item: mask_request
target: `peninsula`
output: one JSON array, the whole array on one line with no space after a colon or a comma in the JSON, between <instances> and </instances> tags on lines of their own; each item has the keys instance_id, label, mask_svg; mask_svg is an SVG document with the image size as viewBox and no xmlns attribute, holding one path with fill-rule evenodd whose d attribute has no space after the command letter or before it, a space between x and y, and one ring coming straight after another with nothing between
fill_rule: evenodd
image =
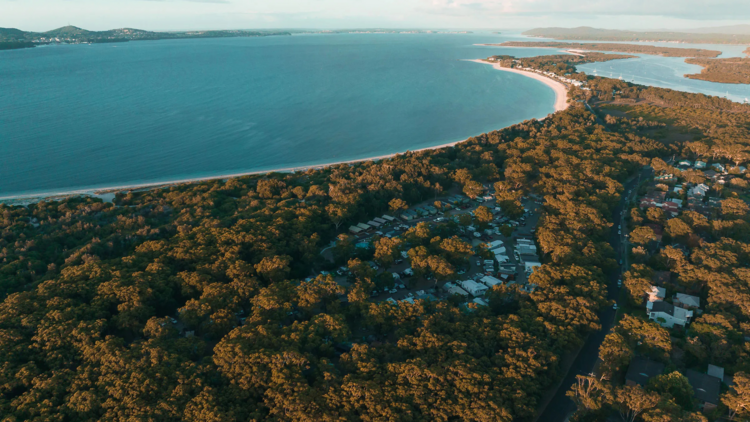
<instances>
[{"instance_id":1,"label":"peninsula","mask_svg":"<svg viewBox=\"0 0 750 422\"><path fill-rule=\"evenodd\" d=\"M292 35L288 32L269 31L229 30L188 31L180 32L155 32L129 28L125 28L102 31L90 31L73 26L67 26L45 32L28 32L13 28L0 28L0 50L30 48L39 45L56 44L108 43L142 40L152 40L198 38L256 37L263 36Z\"/></svg>"},{"instance_id":2,"label":"peninsula","mask_svg":"<svg viewBox=\"0 0 750 422\"><path fill-rule=\"evenodd\" d=\"M510 41L499 44L486 44L490 46L535 48L557 48L575 51L599 51L616 52L634 54L640 54L659 55L665 57L686 57L717 58L721 53L721 51L690 48L681 48L654 46L645 44L594 43L547 42L518 42Z\"/></svg>"},{"instance_id":3,"label":"peninsula","mask_svg":"<svg viewBox=\"0 0 750 422\"><path fill-rule=\"evenodd\" d=\"M750 83L750 58L717 58L722 51L691 48L665 47L642 44L596 43L544 42L506 42L499 44L483 44L487 46L523 48L559 48L575 56L579 56L579 59L555 59L558 63L562 61L568 63L572 61L580 63L584 62L605 61L624 58L624 56L593 56L587 53L584 59L580 59L582 52L593 51L602 51L635 54L659 55L665 57L686 57L685 63L700 65L704 68L701 73L683 75L687 78L719 83L746 84ZM750 47L743 53L748 55Z\"/></svg>"},{"instance_id":4,"label":"peninsula","mask_svg":"<svg viewBox=\"0 0 750 422\"><path fill-rule=\"evenodd\" d=\"M717 44L750 44L750 35L746 34L711 33L667 32L645 32L603 29L588 27L565 28L553 27L551 28L537 28L523 32L523 35L561 40L580 40L626 42L656 42L694 43Z\"/></svg>"}]
</instances>

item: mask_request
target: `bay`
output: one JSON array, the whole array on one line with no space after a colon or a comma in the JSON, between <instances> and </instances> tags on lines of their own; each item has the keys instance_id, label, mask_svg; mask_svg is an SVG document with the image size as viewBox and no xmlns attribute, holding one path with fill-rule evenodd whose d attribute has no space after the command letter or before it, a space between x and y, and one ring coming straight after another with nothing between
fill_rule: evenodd
<instances>
[{"instance_id":1,"label":"bay","mask_svg":"<svg viewBox=\"0 0 750 422\"><path fill-rule=\"evenodd\" d=\"M491 34L333 34L278 37L153 41L116 44L58 46L0 52L0 197L49 194L88 189L136 185L353 160L445 144L553 112L554 91L536 80L462 60L487 57L487 49L473 44L503 41L503 37ZM515 49L516 56L538 54L536 49Z\"/></svg>"}]
</instances>

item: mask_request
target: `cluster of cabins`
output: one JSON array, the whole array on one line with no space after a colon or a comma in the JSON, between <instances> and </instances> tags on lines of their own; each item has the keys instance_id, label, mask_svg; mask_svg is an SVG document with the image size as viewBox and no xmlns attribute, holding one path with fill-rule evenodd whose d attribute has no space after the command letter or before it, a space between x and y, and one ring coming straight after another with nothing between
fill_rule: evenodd
<instances>
[{"instance_id":1,"label":"cluster of cabins","mask_svg":"<svg viewBox=\"0 0 750 422\"><path fill-rule=\"evenodd\" d=\"M518 238L516 241L515 254L518 264L524 265L526 274L531 274L534 268L540 267L541 265L536 246L532 239ZM507 254L507 249L503 241L498 240L487 243L487 249L493 254L496 261L501 265L509 262L509 257Z\"/></svg>"},{"instance_id":2,"label":"cluster of cabins","mask_svg":"<svg viewBox=\"0 0 750 422\"><path fill-rule=\"evenodd\" d=\"M714 176L727 175L730 171L743 174L747 171L747 168L743 166L738 166L730 167L728 172L725 165L720 163L711 164L710 169L705 171L709 177ZM682 170L690 169L701 170L708 168L708 164L704 161L696 160L694 163L689 160L682 160L676 166Z\"/></svg>"},{"instance_id":3,"label":"cluster of cabins","mask_svg":"<svg viewBox=\"0 0 750 422\"><path fill-rule=\"evenodd\" d=\"M423 290L418 290L415 295L410 293L405 299L398 301L390 297L386 299L386 302L394 305L398 305L400 301L414 305L416 300L435 301L439 299L431 293L426 292Z\"/></svg>"},{"instance_id":4,"label":"cluster of cabins","mask_svg":"<svg viewBox=\"0 0 750 422\"><path fill-rule=\"evenodd\" d=\"M524 265L525 271L527 274L531 274L535 268L540 267L541 265L538 255L536 246L531 239L518 238L516 241L516 257L519 263Z\"/></svg>"},{"instance_id":5,"label":"cluster of cabins","mask_svg":"<svg viewBox=\"0 0 750 422\"><path fill-rule=\"evenodd\" d=\"M429 205L411 208L403 212L400 216L401 219L405 221L410 221L418 218L437 214L438 210L436 207ZM458 195L440 199L441 206L443 210L446 210L469 203L469 198Z\"/></svg>"},{"instance_id":6,"label":"cluster of cabins","mask_svg":"<svg viewBox=\"0 0 750 422\"><path fill-rule=\"evenodd\" d=\"M724 375L724 368L709 364L707 372L705 373L690 369L684 370L684 375L688 380L693 390L693 396L697 401L700 408L705 412L712 410L718 406L722 382L728 385L732 385L732 378ZM640 385L642 387L646 387L650 379L662 375L665 369L665 365L643 357L635 357L630 364L626 376L626 384L632 386Z\"/></svg>"},{"instance_id":7,"label":"cluster of cabins","mask_svg":"<svg viewBox=\"0 0 750 422\"><path fill-rule=\"evenodd\" d=\"M679 183L679 178L672 174L664 174L654 177L654 181L658 184L675 184L667 191L653 191L641 198L640 205L641 209L657 207L662 209L668 216L675 217L685 208L710 217L712 209L721 207L721 202L718 196L710 197L711 187L705 183ZM687 160L678 162L677 167L682 170L693 170L702 171L707 180L717 184L723 185L732 180L735 176L728 173L724 165L719 163L715 163L709 166L706 162L698 160L694 162ZM731 168L732 172L744 173L748 170L744 167L738 166Z\"/></svg>"},{"instance_id":8,"label":"cluster of cabins","mask_svg":"<svg viewBox=\"0 0 750 422\"><path fill-rule=\"evenodd\" d=\"M365 223L359 223L349 227L349 232L354 235L362 234L372 230L377 230L396 221L395 217L388 215L384 215L381 217L377 217ZM436 215L439 211L437 208L431 205L423 205L425 206L411 208L402 212L398 217L402 220L406 222L416 219L432 215ZM459 195L455 195L440 200L443 211L449 209L469 203L469 198Z\"/></svg>"},{"instance_id":9,"label":"cluster of cabins","mask_svg":"<svg viewBox=\"0 0 750 422\"><path fill-rule=\"evenodd\" d=\"M353 225L349 227L349 232L355 235L363 233L374 229L376 230L384 226L388 225L392 223L396 220L394 217L388 215L384 215L381 217L377 217L371 220L366 223L360 223Z\"/></svg>"},{"instance_id":10,"label":"cluster of cabins","mask_svg":"<svg viewBox=\"0 0 750 422\"><path fill-rule=\"evenodd\" d=\"M486 300L482 298L487 291L494 286L503 284L503 281L492 276L486 275L476 280L467 280L455 282L448 282L443 287L444 291L449 295L456 294L465 297L473 296L473 302L481 306L486 306L487 304Z\"/></svg>"}]
</instances>

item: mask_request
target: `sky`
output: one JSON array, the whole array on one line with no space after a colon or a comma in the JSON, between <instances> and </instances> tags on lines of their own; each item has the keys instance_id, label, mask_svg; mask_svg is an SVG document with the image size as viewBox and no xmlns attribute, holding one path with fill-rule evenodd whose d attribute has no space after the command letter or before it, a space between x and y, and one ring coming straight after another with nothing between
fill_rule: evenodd
<instances>
[{"instance_id":1,"label":"sky","mask_svg":"<svg viewBox=\"0 0 750 422\"><path fill-rule=\"evenodd\" d=\"M686 29L747 23L750 18L750 0L441 0L0 0L0 27L10 27L33 31L45 31L70 24L92 30L101 30L125 27L153 30L291 28L345 29L350 28L452 28L475 29L523 29L552 26L589 26L612 29Z\"/></svg>"}]
</instances>

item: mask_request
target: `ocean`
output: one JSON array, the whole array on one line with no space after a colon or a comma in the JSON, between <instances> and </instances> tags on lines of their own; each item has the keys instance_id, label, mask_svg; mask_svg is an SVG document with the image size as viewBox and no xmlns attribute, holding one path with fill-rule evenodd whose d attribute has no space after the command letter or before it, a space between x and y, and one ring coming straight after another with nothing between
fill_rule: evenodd
<instances>
[{"instance_id":1,"label":"ocean","mask_svg":"<svg viewBox=\"0 0 750 422\"><path fill-rule=\"evenodd\" d=\"M319 164L372 157L450 143L554 112L554 92L539 81L462 60L487 57L487 49L473 44L501 41L501 37L491 34L330 34L270 37L148 41L115 44L54 46L0 52L0 197L39 195L90 189L144 184ZM534 55L539 51L516 49L515 54Z\"/></svg>"},{"instance_id":2,"label":"ocean","mask_svg":"<svg viewBox=\"0 0 750 422\"><path fill-rule=\"evenodd\" d=\"M560 53L557 49L498 48L474 45L512 40L531 40L518 34L316 34L273 37L146 41L115 44L54 46L0 52L0 198L21 197L184 180L356 160L446 144L533 118L542 118L554 111L554 91L539 81L464 60L504 53L520 57ZM681 75L699 71L700 67L683 63L685 59L644 56L640 58L579 66L579 70L655 86L728 97L739 102L750 96L750 87L685 79ZM739 56L745 46L701 45L695 47L723 50L723 57Z\"/></svg>"}]
</instances>

